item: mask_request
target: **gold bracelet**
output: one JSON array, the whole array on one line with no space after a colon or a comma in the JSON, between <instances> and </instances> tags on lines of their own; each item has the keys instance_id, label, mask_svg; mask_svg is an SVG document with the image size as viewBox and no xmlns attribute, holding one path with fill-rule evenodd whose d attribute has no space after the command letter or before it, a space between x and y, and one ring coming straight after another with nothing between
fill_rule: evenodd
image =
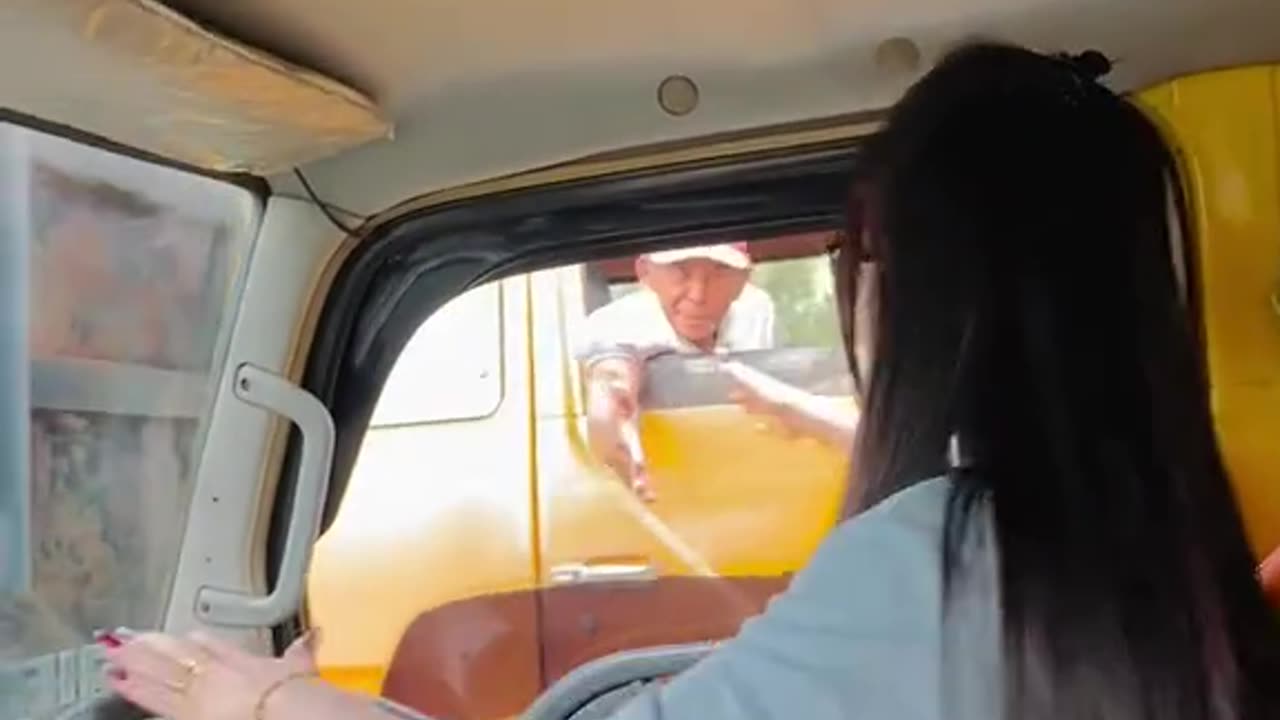
<instances>
[{"instance_id":1,"label":"gold bracelet","mask_svg":"<svg viewBox=\"0 0 1280 720\"><path fill-rule=\"evenodd\" d=\"M264 720L266 706L271 697L278 691L286 685L297 680L312 678L317 676L316 671L297 671L289 674L272 682L260 695L255 705L253 716L255 720Z\"/></svg>"}]
</instances>

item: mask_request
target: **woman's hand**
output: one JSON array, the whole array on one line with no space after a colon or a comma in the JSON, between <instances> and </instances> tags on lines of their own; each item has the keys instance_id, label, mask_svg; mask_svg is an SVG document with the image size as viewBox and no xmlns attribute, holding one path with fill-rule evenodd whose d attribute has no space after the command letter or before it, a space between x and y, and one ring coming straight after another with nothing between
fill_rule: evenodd
<instances>
[{"instance_id":1,"label":"woman's hand","mask_svg":"<svg viewBox=\"0 0 1280 720\"><path fill-rule=\"evenodd\" d=\"M796 389L764 373L738 362L725 362L720 367L731 379L730 399L752 415L773 420L785 434L789 436L802 433L803 429L798 426L795 407L798 393Z\"/></svg>"},{"instance_id":2,"label":"woman's hand","mask_svg":"<svg viewBox=\"0 0 1280 720\"><path fill-rule=\"evenodd\" d=\"M721 366L732 382L730 397L750 414L769 418L785 435L815 438L844 453L850 452L854 444L858 415L856 410L841 407L738 362L726 362Z\"/></svg>"},{"instance_id":3,"label":"woman's hand","mask_svg":"<svg viewBox=\"0 0 1280 720\"><path fill-rule=\"evenodd\" d=\"M267 694L315 675L315 633L309 633L298 640L278 659L253 655L210 635L195 633L185 637L160 634L143 634L118 640L108 636L102 642L106 646L107 670L110 687L122 697L158 715L175 720L254 720L271 705Z\"/></svg>"}]
</instances>

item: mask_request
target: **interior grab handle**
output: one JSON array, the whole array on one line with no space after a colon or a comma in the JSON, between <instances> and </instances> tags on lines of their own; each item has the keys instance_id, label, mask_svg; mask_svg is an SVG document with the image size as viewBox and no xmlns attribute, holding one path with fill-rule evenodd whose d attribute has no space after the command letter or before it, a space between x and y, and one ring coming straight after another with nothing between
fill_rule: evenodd
<instances>
[{"instance_id":1,"label":"interior grab handle","mask_svg":"<svg viewBox=\"0 0 1280 720\"><path fill-rule=\"evenodd\" d=\"M550 580L552 585L577 585L627 583L647 583L657 579L657 571L650 563L608 562L606 563L568 563L552 567L550 571Z\"/></svg>"},{"instance_id":2,"label":"interior grab handle","mask_svg":"<svg viewBox=\"0 0 1280 720\"><path fill-rule=\"evenodd\" d=\"M237 627L269 627L280 623L296 613L301 603L304 583L329 483L335 437L333 420L324 405L313 395L275 374L250 364L238 367L232 392L242 401L285 417L297 427L301 435L301 457L293 494L293 503L276 585L267 595L255 595L222 588L202 587L196 597L197 616L210 625Z\"/></svg>"}]
</instances>

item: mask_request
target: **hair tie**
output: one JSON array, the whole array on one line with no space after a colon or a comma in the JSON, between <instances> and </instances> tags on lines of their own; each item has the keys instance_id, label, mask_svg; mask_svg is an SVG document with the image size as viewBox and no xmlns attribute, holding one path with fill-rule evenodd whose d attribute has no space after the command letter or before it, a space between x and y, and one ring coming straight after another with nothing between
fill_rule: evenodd
<instances>
[{"instance_id":1,"label":"hair tie","mask_svg":"<svg viewBox=\"0 0 1280 720\"><path fill-rule=\"evenodd\" d=\"M1096 82L1110 73L1113 68L1113 62L1100 51L1091 49L1077 54L1065 53L1056 56L1070 67L1073 71L1089 80Z\"/></svg>"}]
</instances>

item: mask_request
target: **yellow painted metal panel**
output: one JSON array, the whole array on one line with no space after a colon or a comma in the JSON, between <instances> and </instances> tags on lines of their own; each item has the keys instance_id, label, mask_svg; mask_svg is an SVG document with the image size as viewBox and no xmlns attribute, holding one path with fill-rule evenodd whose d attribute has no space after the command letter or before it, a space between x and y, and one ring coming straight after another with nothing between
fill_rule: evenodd
<instances>
[{"instance_id":1,"label":"yellow painted metal panel","mask_svg":"<svg viewBox=\"0 0 1280 720\"><path fill-rule=\"evenodd\" d=\"M472 598L533 588L537 583L531 483L530 371L527 340L528 310L527 277L517 277L504 281L503 328L485 323L485 331L501 335L505 372L504 396L498 411L484 418L378 428L368 432L335 521L316 544L308 586L308 619L324 633L318 656L324 676L345 688L377 694L382 687L388 665L406 629L422 612ZM441 643L467 652L471 641L482 643L485 634L458 627L457 637L443 638ZM530 671L538 666L530 648L529 653ZM533 614L512 621L534 622Z\"/></svg>"},{"instance_id":2,"label":"yellow painted metal panel","mask_svg":"<svg viewBox=\"0 0 1280 720\"><path fill-rule=\"evenodd\" d=\"M847 461L843 454L808 439L786 437L747 416L735 405L646 412L641 427L656 501L646 506L633 498L622 482L582 456L569 452L564 434L576 426L558 422L545 425L539 461L544 513L549 520L543 539L546 566L603 557L644 557L662 574L716 576L770 576L790 573L802 567L836 521L844 495Z\"/></svg>"},{"instance_id":3,"label":"yellow painted metal panel","mask_svg":"<svg viewBox=\"0 0 1280 720\"><path fill-rule=\"evenodd\" d=\"M1280 75L1274 67L1256 67L1217 72L1177 80L1144 93L1141 99L1164 120L1179 151L1192 207L1196 260L1214 408L1223 451L1234 479L1254 548L1260 555L1280 544L1280 317L1273 302L1280 275L1280 121L1275 100L1280 90Z\"/></svg>"}]
</instances>

